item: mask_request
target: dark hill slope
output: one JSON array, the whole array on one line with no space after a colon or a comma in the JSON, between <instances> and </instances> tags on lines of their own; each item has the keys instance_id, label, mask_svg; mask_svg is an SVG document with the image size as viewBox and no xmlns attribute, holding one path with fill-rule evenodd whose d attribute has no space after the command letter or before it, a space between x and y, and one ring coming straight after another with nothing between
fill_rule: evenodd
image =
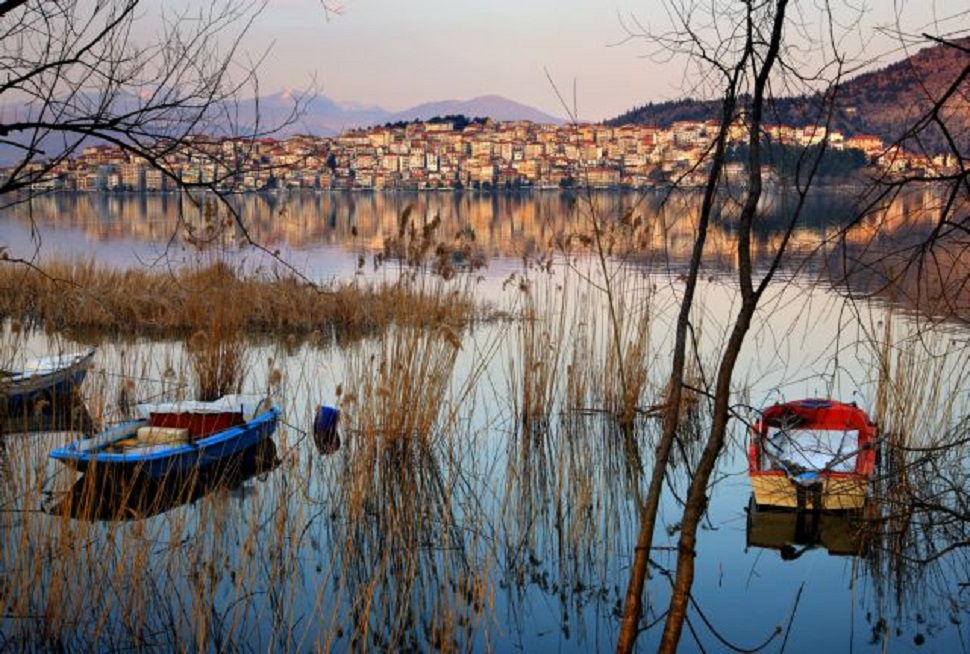
<instances>
[{"instance_id":1,"label":"dark hill slope","mask_svg":"<svg viewBox=\"0 0 970 654\"><path fill-rule=\"evenodd\" d=\"M902 138L908 129L931 108L933 101L941 96L964 72L970 64L970 54L957 48L941 45L921 49L910 57L878 70L862 74L843 83L837 92L832 127L846 135L871 134L881 137L887 144ZM612 125L632 123L656 125L664 127L681 120L719 120L720 101L698 101L687 99L646 105L632 110L606 122ZM766 121L796 126L824 121L822 95L811 95L776 99L769 109ZM959 147L965 154L970 140L970 78L964 78L957 92L944 107L943 115ZM930 153L948 150L941 131L935 127L922 134L920 141ZM920 145L913 141L907 141L904 146L917 152ZM970 37L956 42L961 46L970 48Z\"/></svg>"}]
</instances>

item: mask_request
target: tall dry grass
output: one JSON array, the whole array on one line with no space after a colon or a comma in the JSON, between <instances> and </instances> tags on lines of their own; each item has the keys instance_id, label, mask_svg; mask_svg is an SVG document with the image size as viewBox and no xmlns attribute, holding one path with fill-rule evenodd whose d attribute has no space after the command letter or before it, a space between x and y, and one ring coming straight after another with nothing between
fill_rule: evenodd
<instances>
[{"instance_id":1,"label":"tall dry grass","mask_svg":"<svg viewBox=\"0 0 970 654\"><path fill-rule=\"evenodd\" d=\"M919 321L904 315L896 315L891 309L882 314L881 322L870 331L875 364L875 394L872 416L880 433L890 447L909 448L934 448L959 440L953 429L967 412L963 390L970 381L970 363L964 343L945 331L924 329Z\"/></svg>"},{"instance_id":2,"label":"tall dry grass","mask_svg":"<svg viewBox=\"0 0 970 654\"><path fill-rule=\"evenodd\" d=\"M644 219L645 197L605 201L588 191L580 196L573 207L578 217L571 230L555 240L555 248L560 250L570 274L576 277L574 307L572 345L567 372L565 397L570 411L604 410L613 415L630 438L638 418L655 411L657 388L650 378L657 373L657 355L651 342L657 308L653 283L643 272L651 269L656 238L666 239L662 212L653 220Z\"/></svg>"},{"instance_id":3,"label":"tall dry grass","mask_svg":"<svg viewBox=\"0 0 970 654\"><path fill-rule=\"evenodd\" d=\"M865 527L871 546L865 569L872 578L878 602L878 618L902 611L919 611L929 593L948 593L948 579L965 574L965 563L960 553L970 519L965 509L970 501L970 426L966 417L969 411L965 390L970 382L970 359L965 342L945 330L929 329L917 317L897 314L891 309L875 312L881 321L867 326L874 367L873 376L875 391L872 413L880 440L879 465Z\"/></svg>"},{"instance_id":4,"label":"tall dry grass","mask_svg":"<svg viewBox=\"0 0 970 654\"><path fill-rule=\"evenodd\" d=\"M547 428L558 400L559 385L563 382L561 372L565 365L564 354L571 326L573 296L549 272L539 271L537 278L531 279L526 273L511 279L506 284L517 289L517 295L512 306L512 314L519 316L513 329L517 335L518 350L507 360L508 396L523 438L529 438L533 429L541 432Z\"/></svg>"},{"instance_id":5,"label":"tall dry grass","mask_svg":"<svg viewBox=\"0 0 970 654\"><path fill-rule=\"evenodd\" d=\"M212 305L193 293L208 279L220 281L220 291L239 301L229 309L239 313L244 331L249 334L295 335L329 340L335 337L358 337L376 333L393 322L419 316L458 327L473 320L477 307L467 296L415 294L406 285L378 283L368 284L357 281L313 284L287 273L246 277L218 262L197 269L163 270L117 270L90 262L52 262L41 270L0 262L0 318L16 321L24 327L76 333L93 332L100 335L178 336L197 332L201 317Z\"/></svg>"},{"instance_id":6,"label":"tall dry grass","mask_svg":"<svg viewBox=\"0 0 970 654\"><path fill-rule=\"evenodd\" d=\"M465 432L458 418L473 382L453 379L461 340L450 325L430 321L397 323L376 340L344 349L346 378L340 390L342 444L335 478L336 492L330 539L341 546L332 564L339 573L331 591L343 599L351 650L466 650L485 617L492 585L487 566L477 565L479 547L477 533L487 533L479 518L458 512L458 463L472 451L474 436ZM334 627L317 646L330 648L343 631ZM424 291L438 292L436 283Z\"/></svg>"},{"instance_id":7,"label":"tall dry grass","mask_svg":"<svg viewBox=\"0 0 970 654\"><path fill-rule=\"evenodd\" d=\"M609 342L606 348L603 375L604 400L606 408L615 416L623 428L629 430L633 428L638 415L650 411L646 405L655 405L658 394L656 387L651 386L651 374L656 374L658 353L653 350L651 338L653 327L653 288L645 279L633 274L619 276L614 287L615 318L616 322L609 336ZM654 397L649 397L652 388Z\"/></svg>"},{"instance_id":8,"label":"tall dry grass","mask_svg":"<svg viewBox=\"0 0 970 654\"><path fill-rule=\"evenodd\" d=\"M197 400L212 401L226 394L237 393L242 389L247 362L247 342L244 334L247 321L247 297L241 294L241 288L235 283L236 276L228 265L219 262L188 275L185 280L186 314L196 327L186 343L186 352L195 375Z\"/></svg>"}]
</instances>

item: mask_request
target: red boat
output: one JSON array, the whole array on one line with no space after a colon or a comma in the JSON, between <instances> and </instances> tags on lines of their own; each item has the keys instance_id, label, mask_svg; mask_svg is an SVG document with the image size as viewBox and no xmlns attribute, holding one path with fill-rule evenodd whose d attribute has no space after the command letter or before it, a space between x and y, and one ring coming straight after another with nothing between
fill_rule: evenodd
<instances>
[{"instance_id":1,"label":"red boat","mask_svg":"<svg viewBox=\"0 0 970 654\"><path fill-rule=\"evenodd\" d=\"M861 509L865 503L871 478L874 472L878 444L875 427L866 412L855 405L828 399L804 399L775 405L766 409L753 427L748 449L749 471L756 505L783 508L841 511Z\"/></svg>"}]
</instances>

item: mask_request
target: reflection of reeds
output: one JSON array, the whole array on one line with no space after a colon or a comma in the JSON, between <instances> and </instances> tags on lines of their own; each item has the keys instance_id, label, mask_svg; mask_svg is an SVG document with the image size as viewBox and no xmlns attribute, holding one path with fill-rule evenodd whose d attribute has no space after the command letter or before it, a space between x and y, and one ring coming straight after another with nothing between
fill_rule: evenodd
<instances>
[{"instance_id":1,"label":"reflection of reeds","mask_svg":"<svg viewBox=\"0 0 970 654\"><path fill-rule=\"evenodd\" d=\"M455 497L432 445L419 440L395 439L381 447L359 442L347 454L350 466L345 470L341 504L344 529L339 535L342 579L341 593L348 600L352 642L362 648L395 649L405 648L453 650L470 641L470 631L484 609L489 587L488 571L472 565L453 505ZM365 478L355 478L365 464L368 468Z\"/></svg>"},{"instance_id":2,"label":"reflection of reeds","mask_svg":"<svg viewBox=\"0 0 970 654\"><path fill-rule=\"evenodd\" d=\"M872 502L866 513L872 545L866 568L873 578L877 608L873 637L888 640L891 616L904 609L915 612L928 591L945 594L953 593L951 579L966 576L966 561L957 551L963 548L970 519L968 489L970 482L967 465L970 443L964 392L970 379L970 364L964 344L953 341L944 331L923 329L919 324L887 312L882 318L881 333L873 339L878 364L873 415L881 440L881 464L874 485Z\"/></svg>"},{"instance_id":3,"label":"reflection of reeds","mask_svg":"<svg viewBox=\"0 0 970 654\"><path fill-rule=\"evenodd\" d=\"M600 604L599 611L610 611L620 604L614 566L626 558L624 544L633 532L635 509L629 498L632 488L620 480L637 485L640 479L630 475L630 461L625 439L613 417L602 413L574 413L508 440L504 491L499 512L501 530L496 536L505 575L500 585L508 590L506 600L513 606L521 601L526 612L530 601L557 604L565 637L570 637L570 625L582 623L582 613L589 604Z\"/></svg>"}]
</instances>

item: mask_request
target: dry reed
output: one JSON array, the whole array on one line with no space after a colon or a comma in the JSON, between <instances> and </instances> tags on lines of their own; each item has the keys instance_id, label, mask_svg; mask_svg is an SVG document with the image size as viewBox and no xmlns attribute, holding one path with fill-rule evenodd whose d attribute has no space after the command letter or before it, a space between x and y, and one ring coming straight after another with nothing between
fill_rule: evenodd
<instances>
[{"instance_id":1,"label":"dry reed","mask_svg":"<svg viewBox=\"0 0 970 654\"><path fill-rule=\"evenodd\" d=\"M524 439L535 429L542 430L547 427L557 398L558 386L561 381L560 371L564 365L564 349L569 337L571 308L569 303L573 298L547 273L541 272L535 281L523 275L515 286L519 289L520 317L515 329L518 333L518 355L509 360L508 383L513 415L518 416Z\"/></svg>"},{"instance_id":2,"label":"dry reed","mask_svg":"<svg viewBox=\"0 0 970 654\"><path fill-rule=\"evenodd\" d=\"M242 276L217 262L203 268L172 271L115 270L90 262L52 263L39 270L7 263L0 266L0 316L26 325L76 332L92 331L100 334L174 336L194 333L200 326L200 317L212 306L193 294L210 283L220 283L219 291L239 300L225 311L238 313L245 333L331 337L373 334L393 322L417 316L457 328L472 321L476 308L469 298L452 294L413 294L406 285L353 282L312 284L288 274Z\"/></svg>"},{"instance_id":3,"label":"dry reed","mask_svg":"<svg viewBox=\"0 0 970 654\"><path fill-rule=\"evenodd\" d=\"M870 326L870 342L877 368L874 373L875 399L872 415L880 438L880 467L874 485L873 499L867 513L866 536L873 542L866 569L872 576L878 595L893 602L893 611L902 610L905 598L921 598L937 583L941 592L946 592L946 579L955 573L944 568L950 564L962 569L961 559L952 559L953 544L965 541L967 518L968 457L970 449L965 390L970 380L970 364L965 345L944 331L929 330L911 317L896 315L891 309L876 313L882 321ZM880 607L881 611L889 612L891 607Z\"/></svg>"},{"instance_id":4,"label":"dry reed","mask_svg":"<svg viewBox=\"0 0 970 654\"><path fill-rule=\"evenodd\" d=\"M451 651L465 648L482 618L490 586L488 575L472 560L463 531L455 511L455 470L447 463L461 457L464 446L456 433L455 410L464 394L454 388L453 372L461 340L448 324L416 324L412 321L391 327L376 342L345 349L347 378L341 390L343 436L337 485L335 534L330 538L343 546L338 553L341 574L335 591L345 599L352 649L432 649ZM332 635L319 645L333 646Z\"/></svg>"}]
</instances>

